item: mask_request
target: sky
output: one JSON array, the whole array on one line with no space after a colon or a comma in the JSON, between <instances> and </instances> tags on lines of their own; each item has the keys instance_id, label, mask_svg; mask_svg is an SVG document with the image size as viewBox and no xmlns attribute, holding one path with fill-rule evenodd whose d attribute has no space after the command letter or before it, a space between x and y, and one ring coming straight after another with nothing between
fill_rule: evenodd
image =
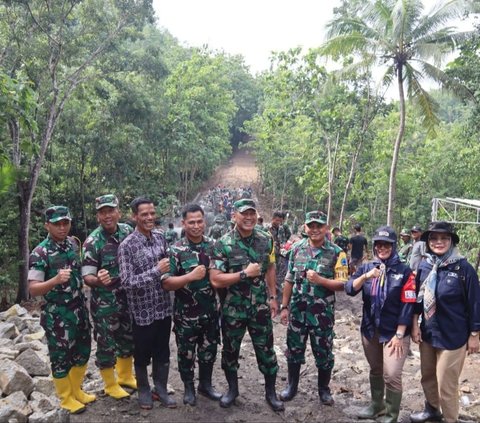
<instances>
[{"instance_id":1,"label":"sky","mask_svg":"<svg viewBox=\"0 0 480 423\"><path fill-rule=\"evenodd\" d=\"M153 0L159 26L165 28L184 45L199 47L206 45L215 50L222 50L231 54L242 54L245 58L245 62L254 73L268 68L271 51L283 51L299 46L307 48L319 46L323 40L323 27L332 16L333 9L339 0L244 0L240 1L222 0Z\"/></svg>"},{"instance_id":2,"label":"sky","mask_svg":"<svg viewBox=\"0 0 480 423\"><path fill-rule=\"evenodd\" d=\"M240 1L224 0L153 0L159 26L165 28L185 46L200 47L205 45L214 50L222 50L233 55L240 54L244 56L245 61L253 74L269 68L270 51L284 51L299 46L307 49L321 45L324 40L324 26L333 16L333 8L340 4L340 0L244 0ZM424 0L427 10L434 4L434 0Z\"/></svg>"}]
</instances>

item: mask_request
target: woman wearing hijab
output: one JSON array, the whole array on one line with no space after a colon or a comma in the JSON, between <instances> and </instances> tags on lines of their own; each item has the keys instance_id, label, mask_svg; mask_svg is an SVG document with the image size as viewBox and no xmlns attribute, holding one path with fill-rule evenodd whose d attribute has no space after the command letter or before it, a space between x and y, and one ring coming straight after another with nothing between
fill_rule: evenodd
<instances>
[{"instance_id":1,"label":"woman wearing hijab","mask_svg":"<svg viewBox=\"0 0 480 423\"><path fill-rule=\"evenodd\" d=\"M411 414L411 421L416 423L428 421L440 421L443 417L445 422L457 422L459 412L458 383L467 352L474 353L479 351L480 312L480 289L478 276L475 270L459 252L456 246L460 239L449 222L431 222L428 230L422 234L421 240L426 242L427 258L420 263L416 277L418 296L412 328L412 340L419 344L421 365L421 383L426 399L425 410Z\"/></svg>"},{"instance_id":2,"label":"woman wearing hijab","mask_svg":"<svg viewBox=\"0 0 480 423\"><path fill-rule=\"evenodd\" d=\"M397 236L394 230L388 226L382 226L376 230L373 239L373 261L361 265L345 285L346 294L353 296L362 291L363 313L361 327L362 342L366 358L370 367L371 404L359 411L357 418L374 419L385 414L379 421L386 422L397 422L402 395L402 371L410 344L410 326L416 299L414 275L409 267L401 261L396 250Z\"/></svg>"}]
</instances>

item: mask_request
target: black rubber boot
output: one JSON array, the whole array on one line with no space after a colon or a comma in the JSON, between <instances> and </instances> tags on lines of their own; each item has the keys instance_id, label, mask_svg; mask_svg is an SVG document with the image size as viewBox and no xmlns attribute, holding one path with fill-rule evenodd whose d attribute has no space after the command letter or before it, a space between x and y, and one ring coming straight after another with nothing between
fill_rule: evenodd
<instances>
[{"instance_id":1,"label":"black rubber boot","mask_svg":"<svg viewBox=\"0 0 480 423\"><path fill-rule=\"evenodd\" d=\"M159 400L165 407L172 408L176 408L176 403L174 399L169 397L167 390L167 385L169 370L169 363L158 363L154 360L152 367L152 372L155 389L153 394L155 398Z\"/></svg>"},{"instance_id":2,"label":"black rubber boot","mask_svg":"<svg viewBox=\"0 0 480 423\"><path fill-rule=\"evenodd\" d=\"M198 392L202 394L210 399L215 401L219 401L223 395L216 391L215 391L212 384L213 363L199 363L199 379Z\"/></svg>"},{"instance_id":3,"label":"black rubber boot","mask_svg":"<svg viewBox=\"0 0 480 423\"><path fill-rule=\"evenodd\" d=\"M422 423L428 421L442 421L442 415L440 411L436 408L435 408L426 401L425 402L425 407L423 411L412 413L410 416L411 422L416 423Z\"/></svg>"},{"instance_id":4,"label":"black rubber boot","mask_svg":"<svg viewBox=\"0 0 480 423\"><path fill-rule=\"evenodd\" d=\"M135 365L135 372L137 384L138 401L140 408L145 409L153 409L153 402L148 377L147 367L143 366Z\"/></svg>"},{"instance_id":5,"label":"black rubber boot","mask_svg":"<svg viewBox=\"0 0 480 423\"><path fill-rule=\"evenodd\" d=\"M223 394L220 400L220 406L224 408L228 408L232 405L239 394L238 387L238 376L236 371L234 372L225 370L225 374L228 384L229 388L227 393Z\"/></svg>"},{"instance_id":6,"label":"black rubber boot","mask_svg":"<svg viewBox=\"0 0 480 423\"><path fill-rule=\"evenodd\" d=\"M301 364L293 363L288 363L288 384L285 390L280 393L280 399L283 401L289 401L293 399L296 395L298 390L299 377L300 373Z\"/></svg>"},{"instance_id":7,"label":"black rubber boot","mask_svg":"<svg viewBox=\"0 0 480 423\"><path fill-rule=\"evenodd\" d=\"M196 395L195 391L194 382L192 381L187 381L189 382L184 382L184 394L183 403L191 406L195 406L196 404Z\"/></svg>"},{"instance_id":8,"label":"black rubber boot","mask_svg":"<svg viewBox=\"0 0 480 423\"><path fill-rule=\"evenodd\" d=\"M318 369L318 389L320 400L322 404L331 406L334 404L334 400L331 394L329 386L332 371L328 370Z\"/></svg>"},{"instance_id":9,"label":"black rubber boot","mask_svg":"<svg viewBox=\"0 0 480 423\"><path fill-rule=\"evenodd\" d=\"M267 402L274 411L284 411L284 406L283 402L278 399L276 393L276 374L272 375L264 375L265 379L265 398Z\"/></svg>"}]
</instances>

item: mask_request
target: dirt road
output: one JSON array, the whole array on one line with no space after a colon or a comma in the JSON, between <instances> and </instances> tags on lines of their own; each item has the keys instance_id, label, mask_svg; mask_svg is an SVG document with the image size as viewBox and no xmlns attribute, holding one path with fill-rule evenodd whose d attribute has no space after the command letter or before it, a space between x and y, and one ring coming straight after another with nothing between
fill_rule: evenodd
<instances>
[{"instance_id":1,"label":"dirt road","mask_svg":"<svg viewBox=\"0 0 480 423\"><path fill-rule=\"evenodd\" d=\"M100 397L81 415L72 417L71 422L156 422L160 421L183 422L356 422L355 414L358 408L366 404L369 398L368 368L361 345L359 331L361 303L360 297L348 298L341 292L337 295L336 312L335 366L331 386L336 403L332 408L319 404L317 389L317 375L310 348L307 349L307 363L303 366L298 395L294 400L285 404L285 412L274 413L264 401L264 378L258 370L250 338L246 335L242 344L239 377L240 397L231 409L222 409L218 404L199 395L196 407L182 405L183 387L177 370L176 349L173 333L171 339L171 373L169 382L175 391L174 397L179 405L176 409L164 409L156 403L153 410L139 412L135 394L128 400L116 401L100 394L102 385L92 359L89 364L90 381L86 385L87 389L96 390ZM251 153L240 150L227 165L220 167L205 188L220 184L232 187L251 185L257 187L258 175ZM468 357L461 380L462 401L469 406L461 406L462 417L471 421L480 421L480 396L479 355ZM404 367L404 396L400 421L408 423L410 411L420 409L424 403L420 383L418 346L414 345ZM287 367L284 354L286 327L275 321L274 326L275 347L280 368L277 381L277 393L286 385ZM217 389L223 392L227 387L220 365L220 350L214 369L214 383Z\"/></svg>"}]
</instances>

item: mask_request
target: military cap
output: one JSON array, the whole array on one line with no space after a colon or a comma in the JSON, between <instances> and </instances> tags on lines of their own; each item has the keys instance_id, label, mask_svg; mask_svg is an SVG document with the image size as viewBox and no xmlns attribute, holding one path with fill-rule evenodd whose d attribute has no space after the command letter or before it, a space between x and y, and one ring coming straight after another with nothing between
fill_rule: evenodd
<instances>
[{"instance_id":1,"label":"military cap","mask_svg":"<svg viewBox=\"0 0 480 423\"><path fill-rule=\"evenodd\" d=\"M106 206L115 208L119 206L119 202L117 197L115 195L111 194L106 194L95 199L95 206L96 210L98 210Z\"/></svg>"},{"instance_id":2,"label":"military cap","mask_svg":"<svg viewBox=\"0 0 480 423\"><path fill-rule=\"evenodd\" d=\"M318 211L311 211L306 213L305 218L305 224L309 224L313 222L316 222L323 225L327 223L327 217L324 212Z\"/></svg>"},{"instance_id":3,"label":"military cap","mask_svg":"<svg viewBox=\"0 0 480 423\"><path fill-rule=\"evenodd\" d=\"M410 233L411 232L423 232L421 227L417 225L414 225L411 229Z\"/></svg>"},{"instance_id":4,"label":"military cap","mask_svg":"<svg viewBox=\"0 0 480 423\"><path fill-rule=\"evenodd\" d=\"M400 236L409 236L411 235L407 228L403 228L401 232L400 231Z\"/></svg>"},{"instance_id":5,"label":"military cap","mask_svg":"<svg viewBox=\"0 0 480 423\"><path fill-rule=\"evenodd\" d=\"M251 199L239 199L241 200L237 200L234 204L234 208L236 212L237 211L241 213L247 210L252 209L256 211L256 207L255 202Z\"/></svg>"},{"instance_id":6,"label":"military cap","mask_svg":"<svg viewBox=\"0 0 480 423\"><path fill-rule=\"evenodd\" d=\"M45 212L45 218L46 222L54 223L59 221L62 220L67 220L71 221L72 219L69 210L66 206L52 206L48 208L47 208Z\"/></svg>"}]
</instances>

